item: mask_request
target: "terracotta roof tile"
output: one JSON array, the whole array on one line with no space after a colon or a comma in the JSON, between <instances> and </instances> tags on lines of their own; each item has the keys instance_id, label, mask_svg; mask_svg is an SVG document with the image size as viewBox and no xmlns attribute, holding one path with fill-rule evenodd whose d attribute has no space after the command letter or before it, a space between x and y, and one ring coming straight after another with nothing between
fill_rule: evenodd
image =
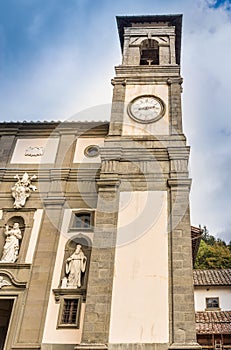
<instances>
[{"instance_id":1,"label":"terracotta roof tile","mask_svg":"<svg viewBox=\"0 0 231 350\"><path fill-rule=\"evenodd\" d=\"M201 312L196 312L196 328L197 334L231 334L231 311L205 311Z\"/></svg>"},{"instance_id":2,"label":"terracotta roof tile","mask_svg":"<svg viewBox=\"0 0 231 350\"><path fill-rule=\"evenodd\" d=\"M195 270L193 271L194 283L195 286L208 286L208 285L212 286L216 286L220 285L225 286L231 286L231 269L212 269L210 270Z\"/></svg>"}]
</instances>

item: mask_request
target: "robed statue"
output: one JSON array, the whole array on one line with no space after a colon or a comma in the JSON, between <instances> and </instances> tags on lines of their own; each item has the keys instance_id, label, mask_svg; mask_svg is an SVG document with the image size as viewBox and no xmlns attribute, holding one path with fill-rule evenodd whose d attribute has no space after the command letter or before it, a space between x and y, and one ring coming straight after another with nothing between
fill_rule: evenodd
<instances>
[{"instance_id":1,"label":"robed statue","mask_svg":"<svg viewBox=\"0 0 231 350\"><path fill-rule=\"evenodd\" d=\"M19 242L22 238L22 236L21 231L19 227L19 223L14 223L13 228L11 229L10 230L8 225L6 225L4 233L6 237L2 255L0 262L13 263L17 260L18 256L19 248Z\"/></svg>"},{"instance_id":2,"label":"robed statue","mask_svg":"<svg viewBox=\"0 0 231 350\"><path fill-rule=\"evenodd\" d=\"M78 243L74 252L69 258L67 258L65 266L65 271L67 276L66 287L69 288L76 288L81 287L81 274L85 272L87 259L82 250L82 246Z\"/></svg>"}]
</instances>

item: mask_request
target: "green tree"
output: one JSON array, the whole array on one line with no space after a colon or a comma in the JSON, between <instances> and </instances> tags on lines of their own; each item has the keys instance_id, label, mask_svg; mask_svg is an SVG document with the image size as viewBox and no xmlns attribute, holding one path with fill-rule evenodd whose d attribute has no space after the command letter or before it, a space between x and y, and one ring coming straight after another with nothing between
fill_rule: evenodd
<instances>
[{"instance_id":1,"label":"green tree","mask_svg":"<svg viewBox=\"0 0 231 350\"><path fill-rule=\"evenodd\" d=\"M195 269L212 269L231 268L231 254L230 245L226 245L226 243L220 239L217 239L213 236L208 234L207 229L204 235L203 233L195 264Z\"/></svg>"},{"instance_id":2,"label":"green tree","mask_svg":"<svg viewBox=\"0 0 231 350\"><path fill-rule=\"evenodd\" d=\"M231 251L231 240L228 245L229 250Z\"/></svg>"}]
</instances>

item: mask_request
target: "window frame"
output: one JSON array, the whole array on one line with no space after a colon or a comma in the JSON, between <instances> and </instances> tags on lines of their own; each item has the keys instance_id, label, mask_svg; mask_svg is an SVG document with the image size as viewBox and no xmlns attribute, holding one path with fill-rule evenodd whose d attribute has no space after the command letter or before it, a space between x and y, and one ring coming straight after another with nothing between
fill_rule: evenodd
<instances>
[{"instance_id":1,"label":"window frame","mask_svg":"<svg viewBox=\"0 0 231 350\"><path fill-rule=\"evenodd\" d=\"M84 150L84 153L85 157L92 159L90 158L96 158L100 156L99 145L94 144L90 144L92 145L88 145ZM96 150L96 154L93 154L93 155L89 153L89 150L95 148Z\"/></svg>"},{"instance_id":2,"label":"window frame","mask_svg":"<svg viewBox=\"0 0 231 350\"><path fill-rule=\"evenodd\" d=\"M85 209L86 210L83 209L79 210L72 211L69 227L69 231L89 231L93 231L94 221L94 212L93 210ZM75 220L75 216L79 215L77 214L82 215L89 215L90 219L90 223L89 227L78 227L74 226Z\"/></svg>"},{"instance_id":3,"label":"window frame","mask_svg":"<svg viewBox=\"0 0 231 350\"><path fill-rule=\"evenodd\" d=\"M205 300L206 306L206 310L210 311L211 310L219 310L220 308L220 302L219 297L206 297ZM217 305L219 306L210 306L208 305L211 304L212 305L214 300L217 300ZM211 302L209 303L209 300L211 300Z\"/></svg>"},{"instance_id":4,"label":"window frame","mask_svg":"<svg viewBox=\"0 0 231 350\"><path fill-rule=\"evenodd\" d=\"M57 329L79 329L80 327L80 320L81 310L82 300L82 296L70 295L62 295L60 299L59 315L58 316ZM77 300L76 320L76 322L75 323L71 323L65 324L67 323L62 323L63 311L64 313L65 300L69 300Z\"/></svg>"}]
</instances>

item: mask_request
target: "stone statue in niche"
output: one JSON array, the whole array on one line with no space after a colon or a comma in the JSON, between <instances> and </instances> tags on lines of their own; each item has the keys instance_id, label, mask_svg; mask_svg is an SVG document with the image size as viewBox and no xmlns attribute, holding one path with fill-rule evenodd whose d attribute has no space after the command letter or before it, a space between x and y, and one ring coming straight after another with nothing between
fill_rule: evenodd
<instances>
[{"instance_id":1,"label":"stone statue in niche","mask_svg":"<svg viewBox=\"0 0 231 350\"><path fill-rule=\"evenodd\" d=\"M19 227L19 223L14 223L13 228L11 229L6 225L4 234L5 232L6 237L5 242L3 249L3 253L0 262L9 263L13 263L17 260L18 256L19 248L19 242L22 238L22 236L21 231Z\"/></svg>"},{"instance_id":2,"label":"stone statue in niche","mask_svg":"<svg viewBox=\"0 0 231 350\"><path fill-rule=\"evenodd\" d=\"M29 177L28 173L25 172L21 180L18 174L15 176L13 177L16 178L18 180L12 188L12 195L14 199L15 197L14 208L18 209L22 208L25 204L27 198L30 196L31 192L37 190L37 187L31 184L32 181L37 178L35 175Z\"/></svg>"},{"instance_id":3,"label":"stone statue in niche","mask_svg":"<svg viewBox=\"0 0 231 350\"><path fill-rule=\"evenodd\" d=\"M0 276L0 289L5 286L9 286L12 284L6 280L3 279L3 276Z\"/></svg>"},{"instance_id":4,"label":"stone statue in niche","mask_svg":"<svg viewBox=\"0 0 231 350\"><path fill-rule=\"evenodd\" d=\"M66 277L63 278L61 288L80 288L81 286L81 274L85 272L87 259L82 250L82 246L78 244L77 243L75 251L66 261L65 265L65 269Z\"/></svg>"}]
</instances>

